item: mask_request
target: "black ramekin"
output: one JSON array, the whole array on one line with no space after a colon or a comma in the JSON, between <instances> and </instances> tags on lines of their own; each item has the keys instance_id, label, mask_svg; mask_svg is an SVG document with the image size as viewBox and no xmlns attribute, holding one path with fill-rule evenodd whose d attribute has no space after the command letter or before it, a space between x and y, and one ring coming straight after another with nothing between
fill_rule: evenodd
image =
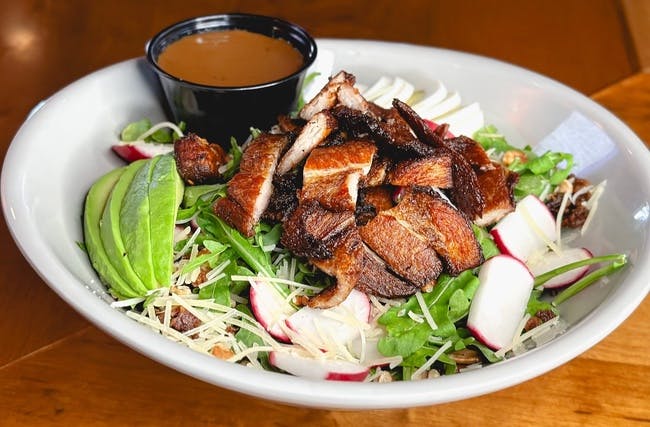
<instances>
[{"instance_id":1,"label":"black ramekin","mask_svg":"<svg viewBox=\"0 0 650 427\"><path fill-rule=\"evenodd\" d=\"M300 26L277 18L250 14L221 14L198 17L179 22L164 29L154 36L146 45L146 58L158 76L167 101L169 110L174 120L186 122L188 130L228 149L230 137L235 137L240 144L248 137L250 127L266 130L275 123L278 115L290 112L295 106L307 68L313 64L317 54L317 47L314 39ZM171 43L185 36L202 32L225 30L240 29L272 37L286 40L300 52L304 59L302 67L294 73L279 80L257 85L237 87L223 87L203 85L185 81L167 73L157 65L158 56Z\"/></svg>"}]
</instances>

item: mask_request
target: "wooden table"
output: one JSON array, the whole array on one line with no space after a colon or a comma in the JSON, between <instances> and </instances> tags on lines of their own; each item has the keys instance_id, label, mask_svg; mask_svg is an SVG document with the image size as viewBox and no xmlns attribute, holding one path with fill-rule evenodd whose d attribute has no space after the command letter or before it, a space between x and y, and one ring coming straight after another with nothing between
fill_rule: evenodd
<instances>
[{"instance_id":1,"label":"wooden table","mask_svg":"<svg viewBox=\"0 0 650 427\"><path fill-rule=\"evenodd\" d=\"M245 396L197 381L151 361L119 343L82 319L42 282L19 253L2 220L0 246L0 425L175 425L179 424L254 425L431 425L518 425L531 424L564 425L640 425L650 423L650 300L646 300L624 324L602 342L574 360L538 378L500 392L450 404L401 410L345 412L294 408ZM551 75L587 93L618 115L647 143L650 139L650 74L635 73L638 67L630 57L623 25L615 19L616 0L561 2L565 14L549 18L559 2L528 2L524 8L513 9L513 1L491 2L478 11L472 2L402 2L261 2L178 2L164 6L157 2L58 2L16 1L4 5L0 25L3 52L0 56L1 82L0 139L2 158L11 139L30 108L62 86L102 66L141 54L143 43L160 28L184 17L226 11L246 11L281 16L302 24L317 36L377 38L451 47L500 57ZM497 30L507 23L512 33L572 24L570 19L579 19L590 43L583 37L554 40L552 35L534 43ZM461 24L483 33L482 39L471 32L454 30L448 21L459 16ZM553 64L544 59L545 52L556 52ZM602 60L598 48L608 51L608 60ZM586 78L581 67L594 70Z\"/></svg>"}]
</instances>

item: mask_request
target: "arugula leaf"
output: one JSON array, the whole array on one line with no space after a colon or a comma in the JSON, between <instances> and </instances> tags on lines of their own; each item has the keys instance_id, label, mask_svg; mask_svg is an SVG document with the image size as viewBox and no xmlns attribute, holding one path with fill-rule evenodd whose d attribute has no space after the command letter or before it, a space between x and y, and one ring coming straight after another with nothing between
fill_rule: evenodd
<instances>
[{"instance_id":1,"label":"arugula leaf","mask_svg":"<svg viewBox=\"0 0 650 427\"><path fill-rule=\"evenodd\" d=\"M508 144L505 138L497 129L494 125L487 125L474 133L473 139L477 141L485 150L494 149L497 153L501 153L512 150L522 151L517 148Z\"/></svg>"},{"instance_id":2,"label":"arugula leaf","mask_svg":"<svg viewBox=\"0 0 650 427\"><path fill-rule=\"evenodd\" d=\"M483 255L484 259L486 260L496 255L501 254L497 247L490 235L485 229L474 224L472 224L472 228L475 235L480 245Z\"/></svg>"},{"instance_id":3,"label":"arugula leaf","mask_svg":"<svg viewBox=\"0 0 650 427\"><path fill-rule=\"evenodd\" d=\"M408 299L405 303L390 309L378 319L378 323L386 327L387 335L379 340L378 349L381 353L387 356L401 355L403 357L408 357L426 344L432 336L443 338L449 338L456 334L455 322L467 316L470 302L478 286L478 279L470 269L455 277L444 274L440 276L437 284L431 292L422 295L426 305L437 327L434 331L427 322L419 322L408 316L409 311L422 316L422 310L415 296Z\"/></svg>"},{"instance_id":4,"label":"arugula leaf","mask_svg":"<svg viewBox=\"0 0 650 427\"><path fill-rule=\"evenodd\" d=\"M239 166L243 152L236 139L233 136L230 140L231 149L228 152L229 161L225 164L225 170L222 174L222 176L225 180L229 180L236 173L239 168Z\"/></svg>"}]
</instances>

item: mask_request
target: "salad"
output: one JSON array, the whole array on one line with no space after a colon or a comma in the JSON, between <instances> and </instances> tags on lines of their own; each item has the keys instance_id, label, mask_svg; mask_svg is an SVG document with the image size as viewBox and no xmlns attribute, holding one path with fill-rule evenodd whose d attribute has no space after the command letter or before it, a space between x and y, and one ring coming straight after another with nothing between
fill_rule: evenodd
<instances>
[{"instance_id":1,"label":"salad","mask_svg":"<svg viewBox=\"0 0 650 427\"><path fill-rule=\"evenodd\" d=\"M569 246L576 234L587 232L606 183L593 184L572 175L573 155L550 151L539 156L529 147L513 148L494 126L486 125L478 102L463 107L461 97L440 83L426 94L402 79L384 77L367 89L354 84L354 77L341 71L291 117L284 117L269 133L252 129L250 139L240 147L233 139L228 150L185 131L183 124L137 121L126 126L113 150L129 163L102 176L89 190L84 211L85 247L95 270L117 300L112 305L129 317L190 348L230 362L317 379L382 382L431 378L477 368L517 355L563 332L560 305L588 286L626 265L625 254L593 255L589 249Z\"/></svg>"}]
</instances>

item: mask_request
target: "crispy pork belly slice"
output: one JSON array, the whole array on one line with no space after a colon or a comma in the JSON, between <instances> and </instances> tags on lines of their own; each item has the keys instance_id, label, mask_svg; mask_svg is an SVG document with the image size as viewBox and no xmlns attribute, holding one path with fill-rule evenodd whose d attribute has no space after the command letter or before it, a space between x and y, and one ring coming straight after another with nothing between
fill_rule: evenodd
<instances>
[{"instance_id":1,"label":"crispy pork belly slice","mask_svg":"<svg viewBox=\"0 0 650 427\"><path fill-rule=\"evenodd\" d=\"M228 182L227 197L217 200L213 208L215 214L232 226L238 229L243 235L250 237L254 233L253 228L259 220L269 203L273 189L272 181L279 157L287 142L287 136L276 134L262 134L252 141L243 154L241 159L239 172Z\"/></svg>"},{"instance_id":2,"label":"crispy pork belly slice","mask_svg":"<svg viewBox=\"0 0 650 427\"><path fill-rule=\"evenodd\" d=\"M354 211L357 202L359 181L361 174L361 170L347 171L332 174L312 177L309 179L303 179L303 186L299 193L299 199L301 203L307 201L315 201L327 209L335 211L344 211L342 210Z\"/></svg>"},{"instance_id":3,"label":"crispy pork belly slice","mask_svg":"<svg viewBox=\"0 0 650 427\"><path fill-rule=\"evenodd\" d=\"M320 145L337 126L336 120L328 111L321 111L312 117L302 129L294 142L279 162L277 169L278 175L283 175L300 163L316 146Z\"/></svg>"},{"instance_id":4,"label":"crispy pork belly slice","mask_svg":"<svg viewBox=\"0 0 650 427\"><path fill-rule=\"evenodd\" d=\"M388 175L388 182L393 185L400 186L425 186L445 189L453 187L452 166L452 156L444 150L436 149L439 153L432 156L416 159L403 160L397 163L392 169Z\"/></svg>"},{"instance_id":5,"label":"crispy pork belly slice","mask_svg":"<svg viewBox=\"0 0 650 427\"><path fill-rule=\"evenodd\" d=\"M388 270L384 261L380 258L364 244L364 267L358 280L356 286L357 289L368 294L386 298L396 298L409 296L414 294L418 289L418 287L394 275Z\"/></svg>"},{"instance_id":6,"label":"crispy pork belly slice","mask_svg":"<svg viewBox=\"0 0 650 427\"><path fill-rule=\"evenodd\" d=\"M438 195L419 190L412 190L407 192L396 207L389 212L401 223L412 229L416 233L427 238L429 245L433 247L441 258L446 271L453 275L457 275L464 270L478 266L483 262L483 258L480 246L474 234L469 220L448 202Z\"/></svg>"},{"instance_id":7,"label":"crispy pork belly slice","mask_svg":"<svg viewBox=\"0 0 650 427\"><path fill-rule=\"evenodd\" d=\"M337 93L337 99L340 104L353 109L358 110L362 112L366 112L370 110L370 104L360 93L357 88L354 87L352 82L346 81L339 86Z\"/></svg>"},{"instance_id":8,"label":"crispy pork belly slice","mask_svg":"<svg viewBox=\"0 0 650 427\"><path fill-rule=\"evenodd\" d=\"M329 79L329 81L314 98L308 101L303 107L299 113L299 117L305 120L311 120L312 117L321 111L332 108L338 102L337 93L341 84L347 82L354 85L355 81L354 76L343 71L341 71Z\"/></svg>"},{"instance_id":9,"label":"crispy pork belly slice","mask_svg":"<svg viewBox=\"0 0 650 427\"><path fill-rule=\"evenodd\" d=\"M339 145L314 148L309 155L303 169L303 181L306 182L327 175L337 174L343 172L360 170L364 176L370 171L377 148L372 142L361 140L351 140Z\"/></svg>"},{"instance_id":10,"label":"crispy pork belly slice","mask_svg":"<svg viewBox=\"0 0 650 427\"><path fill-rule=\"evenodd\" d=\"M363 244L358 233L356 226L352 225L336 238L330 242L332 257L325 259L310 259L310 262L322 271L336 279L336 283L308 300L307 305L313 308L330 308L338 305L345 300L352 290L356 285L364 267L364 251Z\"/></svg>"},{"instance_id":11,"label":"crispy pork belly slice","mask_svg":"<svg viewBox=\"0 0 650 427\"><path fill-rule=\"evenodd\" d=\"M360 187L373 187L380 186L386 183L388 174L392 164L391 160L387 157L378 155L376 155L373 161L370 169L367 175L363 177L360 183Z\"/></svg>"},{"instance_id":12,"label":"crispy pork belly slice","mask_svg":"<svg viewBox=\"0 0 650 427\"><path fill-rule=\"evenodd\" d=\"M518 175L509 171L501 165L495 164L493 169L482 171L477 174L479 187L485 202L485 206L481 217L473 221L480 226L488 226L497 222L507 214L515 209L515 204L513 190L518 178Z\"/></svg>"},{"instance_id":13,"label":"crispy pork belly slice","mask_svg":"<svg viewBox=\"0 0 650 427\"><path fill-rule=\"evenodd\" d=\"M431 146L436 147L442 150L447 150L452 160L452 177L454 186L450 191L450 198L455 205L472 220L480 217L484 209L485 203L478 187L478 179L476 173L470 164L463 156L446 145L446 141L429 127L415 111L405 103L396 99L392 102L394 107L409 125L418 138Z\"/></svg>"},{"instance_id":14,"label":"crispy pork belly slice","mask_svg":"<svg viewBox=\"0 0 650 427\"><path fill-rule=\"evenodd\" d=\"M475 170L481 170L479 171L495 169L492 162L483 148L478 142L466 136L461 136L444 140L444 144L453 151L461 155Z\"/></svg>"},{"instance_id":15,"label":"crispy pork belly slice","mask_svg":"<svg viewBox=\"0 0 650 427\"><path fill-rule=\"evenodd\" d=\"M217 144L212 144L192 133L189 133L174 143L174 153L179 174L188 185L208 184L217 182L222 175L218 172L219 167L226 162L226 155L223 149Z\"/></svg>"},{"instance_id":16,"label":"crispy pork belly slice","mask_svg":"<svg viewBox=\"0 0 650 427\"><path fill-rule=\"evenodd\" d=\"M372 161L377 149L373 144L367 141L359 141L353 140L340 145L315 148L309 156L303 169L303 185L299 197L300 201L314 200L319 202L323 207L333 210L354 210L356 205L359 181L360 177L367 174L371 167Z\"/></svg>"},{"instance_id":17,"label":"crispy pork belly slice","mask_svg":"<svg viewBox=\"0 0 650 427\"><path fill-rule=\"evenodd\" d=\"M442 271L442 264L435 251L429 244L427 237L417 234L407 225L403 224L391 214L391 209L380 213L367 224L359 229L360 234L363 240L380 258L384 260L391 270L420 288L428 286L437 279Z\"/></svg>"},{"instance_id":18,"label":"crispy pork belly slice","mask_svg":"<svg viewBox=\"0 0 650 427\"><path fill-rule=\"evenodd\" d=\"M317 202L309 201L300 204L297 209L293 212L283 224L283 232L280 243L295 255L307 257L311 259L324 259L332 257L334 244L330 244L348 228L354 224L354 216L352 211L333 212L325 209Z\"/></svg>"}]
</instances>

